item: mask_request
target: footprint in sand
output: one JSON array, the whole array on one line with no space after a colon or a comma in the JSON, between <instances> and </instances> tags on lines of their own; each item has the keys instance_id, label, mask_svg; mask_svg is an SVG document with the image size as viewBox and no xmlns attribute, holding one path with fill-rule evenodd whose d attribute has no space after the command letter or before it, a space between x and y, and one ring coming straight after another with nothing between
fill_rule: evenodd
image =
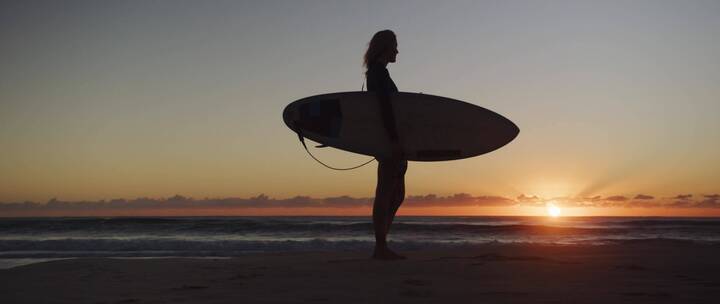
<instances>
[{"instance_id":1,"label":"footprint in sand","mask_svg":"<svg viewBox=\"0 0 720 304\"><path fill-rule=\"evenodd\" d=\"M634 297L648 297L663 298L672 297L672 295L668 293L660 292L651 293L639 292L621 292L620 295Z\"/></svg>"},{"instance_id":2,"label":"footprint in sand","mask_svg":"<svg viewBox=\"0 0 720 304\"><path fill-rule=\"evenodd\" d=\"M403 296L410 297L425 298L430 297L434 294L429 290L408 289L403 291L400 294Z\"/></svg>"},{"instance_id":3,"label":"footprint in sand","mask_svg":"<svg viewBox=\"0 0 720 304\"><path fill-rule=\"evenodd\" d=\"M426 286L432 284L430 283L432 282L423 280L415 279L408 279L402 282L405 284L415 286Z\"/></svg>"},{"instance_id":4,"label":"footprint in sand","mask_svg":"<svg viewBox=\"0 0 720 304\"><path fill-rule=\"evenodd\" d=\"M496 254L482 254L484 255L470 256L449 256L436 258L431 260L442 260L461 259L478 260L488 262L494 262L517 261L542 262L546 262L565 263L558 261L536 256L508 256Z\"/></svg>"},{"instance_id":5,"label":"footprint in sand","mask_svg":"<svg viewBox=\"0 0 720 304\"><path fill-rule=\"evenodd\" d=\"M182 287L172 288L175 290L193 290L204 289L208 288L208 286L192 285L183 285Z\"/></svg>"},{"instance_id":6,"label":"footprint in sand","mask_svg":"<svg viewBox=\"0 0 720 304\"><path fill-rule=\"evenodd\" d=\"M647 268L636 264L629 264L625 265L619 265L614 268L634 271L640 271L647 270Z\"/></svg>"},{"instance_id":7,"label":"footprint in sand","mask_svg":"<svg viewBox=\"0 0 720 304\"><path fill-rule=\"evenodd\" d=\"M248 279L252 279L264 276L263 274L254 272L247 275L243 274L236 274L236 275L229 278L229 280Z\"/></svg>"},{"instance_id":8,"label":"footprint in sand","mask_svg":"<svg viewBox=\"0 0 720 304\"><path fill-rule=\"evenodd\" d=\"M309 298L305 298L304 301L315 302L322 302L329 301L329 298L321 297L311 297Z\"/></svg>"}]
</instances>

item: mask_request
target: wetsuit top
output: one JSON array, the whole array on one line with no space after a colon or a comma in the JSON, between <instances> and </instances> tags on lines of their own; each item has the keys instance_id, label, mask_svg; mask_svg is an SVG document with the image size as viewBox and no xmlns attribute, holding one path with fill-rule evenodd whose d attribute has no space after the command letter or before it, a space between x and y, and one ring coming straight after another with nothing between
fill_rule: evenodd
<instances>
[{"instance_id":1,"label":"wetsuit top","mask_svg":"<svg viewBox=\"0 0 720 304\"><path fill-rule=\"evenodd\" d=\"M394 82L391 78L387 69L383 64L373 63L368 65L368 69L366 75L367 87L368 91L377 92L378 99L380 103L381 112L384 125L391 140L397 141L398 137L394 114L390 98L391 93L398 92L398 90Z\"/></svg>"}]
</instances>

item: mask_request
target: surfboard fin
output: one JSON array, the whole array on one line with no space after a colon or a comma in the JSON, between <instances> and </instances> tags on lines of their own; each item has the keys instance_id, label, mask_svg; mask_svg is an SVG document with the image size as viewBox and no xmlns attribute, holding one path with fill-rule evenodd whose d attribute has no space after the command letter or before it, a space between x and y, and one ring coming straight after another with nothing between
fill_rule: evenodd
<instances>
[{"instance_id":1,"label":"surfboard fin","mask_svg":"<svg viewBox=\"0 0 720 304\"><path fill-rule=\"evenodd\" d=\"M300 141L303 145L307 149L306 145L304 141L304 137L300 131L296 131L296 132ZM322 144L314 146L317 148L323 148L328 147L328 145Z\"/></svg>"}]
</instances>

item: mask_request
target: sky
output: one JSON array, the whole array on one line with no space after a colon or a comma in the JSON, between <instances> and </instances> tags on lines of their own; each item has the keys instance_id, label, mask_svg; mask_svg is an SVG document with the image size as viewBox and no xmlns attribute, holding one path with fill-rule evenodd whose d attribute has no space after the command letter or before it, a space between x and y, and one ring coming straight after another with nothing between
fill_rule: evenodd
<instances>
[{"instance_id":1,"label":"sky","mask_svg":"<svg viewBox=\"0 0 720 304\"><path fill-rule=\"evenodd\" d=\"M454 197L458 195L508 198L514 206L533 206L524 198L535 197L544 204L551 200L569 209L581 202L596 209L577 208L567 213L600 215L617 213L664 214L720 215L716 207L720 184L720 47L720 1L445 1L336 1L3 1L0 5L0 138L0 202L45 204L52 199L68 202L92 202L144 198L163 200L179 195L197 200L264 197L285 202L301 196L317 200L345 197L363 200L375 195L376 163L348 172L329 171L309 158L293 133L282 123L282 109L293 100L322 93L359 90L363 84L362 56L373 33L391 28L398 36L398 62L387 66L400 91L428 93L466 101L495 111L515 122L522 131L512 143L492 153L464 160L444 162L411 162L405 179L408 196ZM334 166L353 166L370 157L324 148L313 153ZM655 207L635 208L632 202L653 202ZM511 207L494 206L503 214L515 214ZM624 202L620 205L604 205L599 202Z\"/></svg>"}]
</instances>

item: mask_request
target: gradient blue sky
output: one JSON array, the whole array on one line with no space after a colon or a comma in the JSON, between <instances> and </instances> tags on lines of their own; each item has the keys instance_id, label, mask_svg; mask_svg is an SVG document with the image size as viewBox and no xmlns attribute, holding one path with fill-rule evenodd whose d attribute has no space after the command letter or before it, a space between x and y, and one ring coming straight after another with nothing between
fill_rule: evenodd
<instances>
[{"instance_id":1,"label":"gradient blue sky","mask_svg":"<svg viewBox=\"0 0 720 304\"><path fill-rule=\"evenodd\" d=\"M407 174L408 193L448 195L456 192L513 197L522 194L546 197L647 194L670 197L681 193L711 194L720 190L720 1L117 1L3 1L0 7L0 103L0 202L52 199L92 200L122 197L168 197L177 193L194 197L248 197L264 193L272 197L353 195L366 197L374 194L375 165L342 174L323 168L307 157L294 134L283 125L280 112L291 101L318 93L359 90L363 82L361 57L373 32L387 28L397 32L400 54L388 69L401 91L421 92L464 100L496 111L516 122L522 131L514 142L491 154L461 161L411 164ZM353 165L368 157L324 150L316 154L337 166Z\"/></svg>"}]
</instances>

